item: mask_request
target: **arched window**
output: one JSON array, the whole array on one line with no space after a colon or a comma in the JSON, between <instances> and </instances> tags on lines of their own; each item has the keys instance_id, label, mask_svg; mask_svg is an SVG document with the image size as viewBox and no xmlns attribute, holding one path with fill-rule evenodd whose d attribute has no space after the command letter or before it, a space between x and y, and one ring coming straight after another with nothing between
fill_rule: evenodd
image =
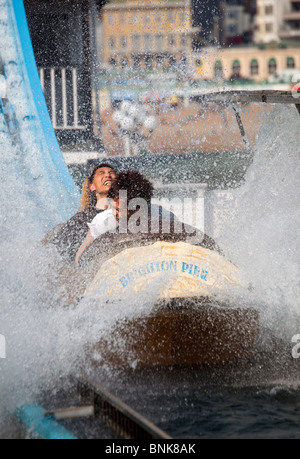
<instances>
[{"instance_id":1,"label":"arched window","mask_svg":"<svg viewBox=\"0 0 300 459\"><path fill-rule=\"evenodd\" d=\"M294 69L295 67L295 61L293 57L288 57L287 60L287 69Z\"/></svg>"},{"instance_id":2,"label":"arched window","mask_svg":"<svg viewBox=\"0 0 300 459\"><path fill-rule=\"evenodd\" d=\"M221 61L219 59L217 62L216 60L214 67L214 71L215 77L219 78L222 77L223 77L223 66Z\"/></svg>"},{"instance_id":3,"label":"arched window","mask_svg":"<svg viewBox=\"0 0 300 459\"><path fill-rule=\"evenodd\" d=\"M121 61L121 67L123 68L128 67L128 61L127 59L123 57Z\"/></svg>"},{"instance_id":4,"label":"arched window","mask_svg":"<svg viewBox=\"0 0 300 459\"><path fill-rule=\"evenodd\" d=\"M114 57L111 57L110 60L110 65L115 67L117 65L116 60Z\"/></svg>"},{"instance_id":5,"label":"arched window","mask_svg":"<svg viewBox=\"0 0 300 459\"><path fill-rule=\"evenodd\" d=\"M176 58L175 56L171 56L169 59L169 65L171 68L175 68L176 64Z\"/></svg>"},{"instance_id":6,"label":"arched window","mask_svg":"<svg viewBox=\"0 0 300 459\"><path fill-rule=\"evenodd\" d=\"M259 65L257 60L256 59L252 59L250 66L250 72L251 76L254 76L259 74Z\"/></svg>"},{"instance_id":7,"label":"arched window","mask_svg":"<svg viewBox=\"0 0 300 459\"><path fill-rule=\"evenodd\" d=\"M133 67L135 68L139 68L141 65L141 57L138 55L134 55L133 58Z\"/></svg>"},{"instance_id":8,"label":"arched window","mask_svg":"<svg viewBox=\"0 0 300 459\"><path fill-rule=\"evenodd\" d=\"M232 65L232 70L233 74L237 75L240 74L241 67L240 62L239 60L235 60Z\"/></svg>"},{"instance_id":9,"label":"arched window","mask_svg":"<svg viewBox=\"0 0 300 459\"><path fill-rule=\"evenodd\" d=\"M116 45L115 37L113 36L112 35L109 39L109 45L110 49L114 49Z\"/></svg>"},{"instance_id":10,"label":"arched window","mask_svg":"<svg viewBox=\"0 0 300 459\"><path fill-rule=\"evenodd\" d=\"M269 61L268 67L269 71L270 76L271 75L275 75L277 70L277 64L276 59L272 58Z\"/></svg>"},{"instance_id":11,"label":"arched window","mask_svg":"<svg viewBox=\"0 0 300 459\"><path fill-rule=\"evenodd\" d=\"M187 57L185 56L181 56L179 62L179 66L182 70L186 69L187 65Z\"/></svg>"},{"instance_id":12,"label":"arched window","mask_svg":"<svg viewBox=\"0 0 300 459\"><path fill-rule=\"evenodd\" d=\"M153 56L151 55L146 55L145 60L145 62L146 68L151 69L152 69L153 65Z\"/></svg>"}]
</instances>

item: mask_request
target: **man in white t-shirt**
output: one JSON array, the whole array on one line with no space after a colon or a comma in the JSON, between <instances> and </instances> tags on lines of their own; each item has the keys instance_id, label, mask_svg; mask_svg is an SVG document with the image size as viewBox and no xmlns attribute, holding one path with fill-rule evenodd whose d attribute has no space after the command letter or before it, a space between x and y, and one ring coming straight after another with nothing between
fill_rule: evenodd
<instances>
[{"instance_id":1,"label":"man in white t-shirt","mask_svg":"<svg viewBox=\"0 0 300 459\"><path fill-rule=\"evenodd\" d=\"M151 215L151 200L153 193L153 185L143 175L136 171L128 171L118 174L108 194L108 198L110 198L110 208L95 217L89 225L89 230L85 239L78 251L75 258L75 264L79 264L79 260L81 255L94 240L100 236L108 232L115 233L119 231L121 226L121 232L128 232L128 222L131 215L137 212L136 206L133 210L130 210L130 203L137 199L137 206L143 207L144 215L143 213L144 226L140 228L141 232L147 233L149 229L148 223L149 221L149 212Z\"/></svg>"}]
</instances>

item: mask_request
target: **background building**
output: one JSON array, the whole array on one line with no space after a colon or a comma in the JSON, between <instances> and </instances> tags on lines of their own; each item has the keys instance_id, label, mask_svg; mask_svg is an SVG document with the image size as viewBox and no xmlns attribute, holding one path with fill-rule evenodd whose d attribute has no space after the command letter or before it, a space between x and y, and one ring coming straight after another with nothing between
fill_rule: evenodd
<instances>
[{"instance_id":1,"label":"background building","mask_svg":"<svg viewBox=\"0 0 300 459\"><path fill-rule=\"evenodd\" d=\"M224 29L225 45L237 45L243 43L249 43L252 38L252 17L250 12L246 11L244 5L236 4L224 4L224 22Z\"/></svg>"},{"instance_id":2,"label":"background building","mask_svg":"<svg viewBox=\"0 0 300 459\"><path fill-rule=\"evenodd\" d=\"M258 82L266 82L272 79L276 76L293 69L300 69L300 48L272 48L260 49L256 47L238 47L224 48L220 49L214 48L208 48L201 54L203 63L201 78L205 80L212 80L221 75L224 79L228 80L235 76L235 78L248 79ZM194 60L198 57L194 55ZM300 71L298 70L297 74L299 75Z\"/></svg>"},{"instance_id":3,"label":"background building","mask_svg":"<svg viewBox=\"0 0 300 459\"><path fill-rule=\"evenodd\" d=\"M300 69L300 0L24 0L34 50L43 89L55 132L61 143L78 143L88 141L97 145L100 122L99 99L108 107L113 99L124 99L124 93L135 99L140 84L140 94L147 89L163 91L167 89L173 93L184 86L186 90L190 83L205 81L214 84L221 81L252 80L259 83L267 81L287 70Z\"/></svg>"},{"instance_id":4,"label":"background building","mask_svg":"<svg viewBox=\"0 0 300 459\"><path fill-rule=\"evenodd\" d=\"M203 1L192 0L192 16L193 26L199 27L199 32L194 40L194 48L199 49L204 46L209 46L219 44L224 42L223 32L224 30L223 24L224 12L222 11L223 3L221 0L201 0Z\"/></svg>"},{"instance_id":5,"label":"background building","mask_svg":"<svg viewBox=\"0 0 300 459\"><path fill-rule=\"evenodd\" d=\"M292 40L292 41L300 39L300 0L283 0L283 9L282 24L279 36L282 40Z\"/></svg>"},{"instance_id":6,"label":"background building","mask_svg":"<svg viewBox=\"0 0 300 459\"><path fill-rule=\"evenodd\" d=\"M287 44L290 42L294 42L300 39L300 0L257 0L257 12L255 22L255 30L254 43L260 43L283 42Z\"/></svg>"},{"instance_id":7,"label":"background building","mask_svg":"<svg viewBox=\"0 0 300 459\"><path fill-rule=\"evenodd\" d=\"M256 0L193 0L193 23L201 28L198 36L198 40L195 47L200 49L202 46L217 45L225 46L244 43L248 43L252 40L253 28L253 22L256 11Z\"/></svg>"},{"instance_id":8,"label":"background building","mask_svg":"<svg viewBox=\"0 0 300 459\"><path fill-rule=\"evenodd\" d=\"M257 0L257 12L255 20L255 25L254 42L258 44L266 43L279 42L280 40L280 31L282 27L283 21L283 14L284 4L287 0Z\"/></svg>"},{"instance_id":9,"label":"background building","mask_svg":"<svg viewBox=\"0 0 300 459\"><path fill-rule=\"evenodd\" d=\"M95 44L93 38L93 17L95 17L96 6L93 0L24 0L25 9L36 61L40 74L41 82L49 112L58 140L62 143L78 143L89 140L99 145L99 140L94 137L94 113L92 101L92 91L95 66L94 53Z\"/></svg>"},{"instance_id":10,"label":"background building","mask_svg":"<svg viewBox=\"0 0 300 459\"><path fill-rule=\"evenodd\" d=\"M186 65L186 56L192 51L193 36L199 30L192 26L192 11L189 1L172 2L157 0L150 1L146 0L137 1L133 0L125 2L109 2L102 9L102 66L144 68L153 69L159 66L172 67L179 63Z\"/></svg>"}]
</instances>

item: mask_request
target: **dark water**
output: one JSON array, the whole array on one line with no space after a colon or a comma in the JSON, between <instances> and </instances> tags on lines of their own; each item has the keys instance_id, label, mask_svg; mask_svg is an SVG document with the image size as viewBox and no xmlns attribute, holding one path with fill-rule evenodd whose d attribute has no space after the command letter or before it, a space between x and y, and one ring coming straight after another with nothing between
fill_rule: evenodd
<instances>
[{"instance_id":1,"label":"dark water","mask_svg":"<svg viewBox=\"0 0 300 459\"><path fill-rule=\"evenodd\" d=\"M277 367L271 367L266 363L247 362L241 367L239 363L211 368L205 367L189 367L135 371L113 383L111 388L120 398L149 419L174 438L180 439L189 438L205 439L228 438L287 439L300 438L300 361L289 361L288 368L283 372Z\"/></svg>"},{"instance_id":2,"label":"dark water","mask_svg":"<svg viewBox=\"0 0 300 459\"><path fill-rule=\"evenodd\" d=\"M289 351L289 344L277 343L273 349L259 353L246 361L238 361L216 366L179 367L138 369L121 373L105 379L99 370L95 372L94 378L129 405L149 419L174 438L181 439L215 439L219 438L288 439L300 438L300 361L292 358Z\"/></svg>"},{"instance_id":3,"label":"dark water","mask_svg":"<svg viewBox=\"0 0 300 459\"><path fill-rule=\"evenodd\" d=\"M93 368L86 366L82 372L88 371L88 377L100 386L108 390L159 427L174 439L300 439L300 359L292 359L290 343L273 339L272 343L262 349L257 343L251 357L244 360L236 360L223 364L208 366L189 366L124 369ZM118 435L108 428L102 421L89 419L75 421L66 421L64 425L80 438L119 439ZM70 389L67 394L57 392L49 401L41 400L49 408L66 406L76 384Z\"/></svg>"}]
</instances>

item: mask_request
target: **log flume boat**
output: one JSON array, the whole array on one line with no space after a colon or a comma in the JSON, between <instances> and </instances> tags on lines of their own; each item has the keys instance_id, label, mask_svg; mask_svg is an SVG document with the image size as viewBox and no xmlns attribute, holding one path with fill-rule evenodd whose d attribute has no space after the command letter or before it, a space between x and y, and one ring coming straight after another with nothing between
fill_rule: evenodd
<instances>
[{"instance_id":1,"label":"log flume boat","mask_svg":"<svg viewBox=\"0 0 300 459\"><path fill-rule=\"evenodd\" d=\"M71 297L70 302L74 304L74 298L91 299L99 305L99 315L103 304L113 309L117 304L124 304L124 311L129 304L149 304L149 310L145 315L145 307L140 315L118 321L90 352L90 358L94 354L101 355L101 361L118 366L187 365L210 364L224 362L236 358L247 358L251 353L259 327L259 315L255 308L226 301L237 290L247 288L242 279L238 268L225 258L213 240L204 234L198 233L191 238L185 234L134 234L107 234L95 240L82 256L80 269L63 263L60 270L66 283L65 292Z\"/></svg>"},{"instance_id":2,"label":"log flume boat","mask_svg":"<svg viewBox=\"0 0 300 459\"><path fill-rule=\"evenodd\" d=\"M148 314L124 320L116 324L109 337L103 340L95 347L100 353L104 361L119 366L133 364L139 366L166 365L195 365L225 362L234 358L245 358L250 355L258 332L259 322L258 312L251 307L239 307L227 305L219 301L223 291L227 295L233 289L244 288L237 267L213 250L183 242L158 241L148 245L138 246L124 249L103 263L86 290L85 297L97 298L99 302L108 301L113 305L120 301L146 301L155 297L155 305Z\"/></svg>"}]
</instances>

